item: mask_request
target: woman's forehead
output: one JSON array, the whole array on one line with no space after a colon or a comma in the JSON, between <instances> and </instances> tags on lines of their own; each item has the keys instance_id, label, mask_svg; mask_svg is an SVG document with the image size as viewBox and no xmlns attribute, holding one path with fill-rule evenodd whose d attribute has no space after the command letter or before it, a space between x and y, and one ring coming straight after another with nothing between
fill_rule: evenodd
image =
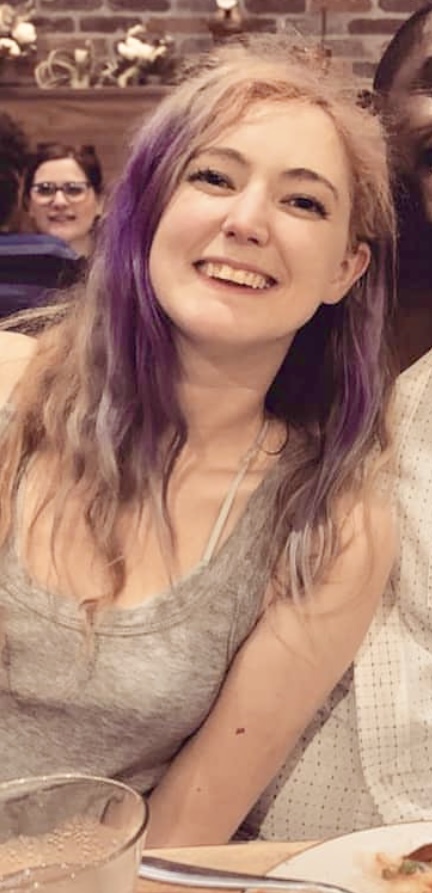
<instances>
[{"instance_id":1,"label":"woman's forehead","mask_svg":"<svg viewBox=\"0 0 432 893\"><path fill-rule=\"evenodd\" d=\"M197 154L208 151L226 159L231 158L274 178L292 177L294 170L299 177L301 172L309 172L316 182L331 183L333 192L344 198L344 203L350 202L352 194L352 163L347 147L331 114L314 102L302 99L290 99L276 103L264 101L250 108L247 113L228 128L219 132L216 139L203 142Z\"/></svg>"},{"instance_id":2,"label":"woman's forehead","mask_svg":"<svg viewBox=\"0 0 432 893\"><path fill-rule=\"evenodd\" d=\"M222 141L228 136L250 126L266 131L270 123L277 121L282 133L288 130L317 128L322 129L331 134L333 138L340 142L340 135L331 114L316 101L307 97L288 97L284 99L267 99L256 101L246 106L238 116L224 126L217 126L214 130L210 124L208 142L215 143Z\"/></svg>"},{"instance_id":3,"label":"woman's forehead","mask_svg":"<svg viewBox=\"0 0 432 893\"><path fill-rule=\"evenodd\" d=\"M55 177L65 177L69 179L85 179L85 173L81 167L75 159L70 157L64 157L57 159L48 159L40 164L36 172L38 177L43 176L44 178Z\"/></svg>"}]
</instances>

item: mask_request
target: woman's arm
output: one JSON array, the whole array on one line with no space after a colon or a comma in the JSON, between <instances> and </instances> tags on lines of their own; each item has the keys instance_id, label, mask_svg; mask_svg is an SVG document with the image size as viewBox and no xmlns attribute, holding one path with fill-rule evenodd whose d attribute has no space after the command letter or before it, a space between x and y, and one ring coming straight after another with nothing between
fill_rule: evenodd
<instances>
[{"instance_id":1,"label":"woman's arm","mask_svg":"<svg viewBox=\"0 0 432 893\"><path fill-rule=\"evenodd\" d=\"M227 841L283 763L314 715L351 663L367 631L391 570L396 548L395 526L390 510L376 504L366 513L359 505L343 526L344 549L333 565L329 579L314 592L303 606L295 606L289 601L278 600L271 603L235 658L216 704L203 725L175 759L150 800L151 816L147 846L170 846L215 844Z\"/></svg>"},{"instance_id":2,"label":"woman's arm","mask_svg":"<svg viewBox=\"0 0 432 893\"><path fill-rule=\"evenodd\" d=\"M0 408L6 403L13 389L22 376L29 361L34 352L37 343L35 339L23 334L11 332L4 332L0 331Z\"/></svg>"}]
</instances>

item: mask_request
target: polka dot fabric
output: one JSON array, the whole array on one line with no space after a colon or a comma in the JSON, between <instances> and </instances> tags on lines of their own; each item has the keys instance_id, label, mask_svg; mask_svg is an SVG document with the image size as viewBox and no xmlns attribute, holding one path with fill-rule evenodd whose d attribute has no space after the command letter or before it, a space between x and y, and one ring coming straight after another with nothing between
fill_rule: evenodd
<instances>
[{"instance_id":1,"label":"polka dot fabric","mask_svg":"<svg viewBox=\"0 0 432 893\"><path fill-rule=\"evenodd\" d=\"M431 554L432 532L432 350L401 376L398 382L395 421L396 443L396 503L400 522L400 551L390 583L355 663L306 731L277 777L258 802L245 823L245 834L271 839L316 839L382 824L432 818L432 579Z\"/></svg>"}]
</instances>

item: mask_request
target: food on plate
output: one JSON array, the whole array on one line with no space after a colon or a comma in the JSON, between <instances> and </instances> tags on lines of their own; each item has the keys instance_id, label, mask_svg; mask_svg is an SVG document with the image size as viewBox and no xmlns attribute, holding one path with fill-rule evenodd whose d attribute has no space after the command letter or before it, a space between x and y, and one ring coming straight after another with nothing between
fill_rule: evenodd
<instances>
[{"instance_id":1,"label":"food on plate","mask_svg":"<svg viewBox=\"0 0 432 893\"><path fill-rule=\"evenodd\" d=\"M399 857L392 857L379 852L376 857L376 863L381 878L391 883L392 891L396 893L432 893L432 843L423 845L407 854Z\"/></svg>"}]
</instances>

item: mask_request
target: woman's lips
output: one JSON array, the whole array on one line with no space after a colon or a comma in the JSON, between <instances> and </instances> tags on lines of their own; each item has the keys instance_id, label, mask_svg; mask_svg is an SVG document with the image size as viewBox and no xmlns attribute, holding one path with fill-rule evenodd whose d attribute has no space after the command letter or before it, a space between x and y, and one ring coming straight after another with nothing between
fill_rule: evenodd
<instances>
[{"instance_id":1,"label":"woman's lips","mask_svg":"<svg viewBox=\"0 0 432 893\"><path fill-rule=\"evenodd\" d=\"M265 290L276 284L276 280L266 273L259 270L232 264L231 262L223 260L200 260L195 265L198 271L205 277L210 280L252 289L253 290Z\"/></svg>"}]
</instances>

